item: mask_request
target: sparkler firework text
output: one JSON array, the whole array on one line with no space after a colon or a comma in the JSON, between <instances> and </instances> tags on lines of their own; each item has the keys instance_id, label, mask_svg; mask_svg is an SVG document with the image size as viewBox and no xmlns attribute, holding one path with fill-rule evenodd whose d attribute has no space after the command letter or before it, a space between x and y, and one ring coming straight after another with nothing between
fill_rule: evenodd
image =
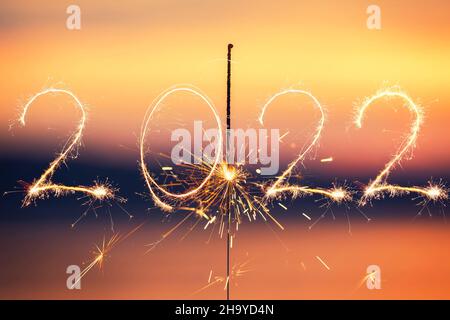
<instances>
[{"instance_id":1,"label":"sparkler firework text","mask_svg":"<svg viewBox=\"0 0 450 320\"><path fill-rule=\"evenodd\" d=\"M337 188L337 187L330 190L289 185L284 183L290 176L293 170L299 162L303 161L307 155L319 141L325 122L325 113L323 108L317 98L307 91L295 89L288 89L279 92L272 96L263 106L260 115L258 119L261 125L264 125L264 116L267 109L278 97L289 94L298 94L305 95L311 99L320 112L320 119L311 142L298 156L295 160L290 163L288 167L266 191L266 197L274 197L278 194L289 192L296 196L302 193L307 194L319 194L327 197L336 202L339 202L352 199L350 195L343 187Z\"/></svg>"},{"instance_id":2,"label":"sparkler firework text","mask_svg":"<svg viewBox=\"0 0 450 320\"><path fill-rule=\"evenodd\" d=\"M337 203L352 200L351 192L345 187L335 185L332 189L315 188L287 183L293 170L318 143L325 124L325 112L319 101L308 91L296 89L287 89L274 94L263 106L258 118L259 124L264 125L264 117L271 104L279 97L290 94L304 95L312 100L315 106L320 112L320 118L310 144L305 148L300 153L276 179L274 183L268 186L255 182L250 173L246 171L242 164L232 165L223 159L223 141L221 120L211 100L197 89L191 86L176 86L165 91L154 101L147 111L141 130L140 143L140 169L155 205L166 211L180 210L189 212L207 220L207 226L216 222L220 222L219 234L223 234L224 218L227 213L227 202L231 201L235 212L236 230L242 221L242 215L246 215L251 222L258 215L275 222L283 230L283 226L269 213L267 205L269 199L277 199L287 192L295 198L300 195L321 195ZM188 177L180 183L191 187L187 191L179 193L170 191L162 184L158 183L149 170L145 162L146 148L146 136L149 130L151 120L160 110L164 99L175 93L186 93L199 97L209 108L217 125L218 139L214 161L204 161L200 158L199 164L180 164L185 168ZM402 99L407 107L415 116L408 136L398 151L377 176L365 189L358 204L365 205L369 200L380 198L387 192L391 196L402 194L417 193L429 201L442 201L448 198L444 185L430 182L428 187L412 187L389 184L387 178L396 165L403 159L406 153L414 148L423 122L423 110L405 93L397 87L383 90L368 98L356 109L355 125L361 129L365 111L376 101L387 98L395 98ZM19 123L25 127L27 113L34 102L41 97L50 94L61 94L69 96L82 113L76 130L62 151L39 178L27 187L23 205L27 206L37 199L47 198L50 193L58 196L70 193L83 193L90 198L89 203L114 199L116 190L110 184L95 182L94 186L69 186L52 182L52 176L61 164L69 158L80 144L86 121L86 111L81 101L69 90L53 88L48 88L32 96L25 104L20 114ZM219 211L219 217L212 216Z\"/></svg>"},{"instance_id":3,"label":"sparkler firework text","mask_svg":"<svg viewBox=\"0 0 450 320\"><path fill-rule=\"evenodd\" d=\"M357 109L355 123L358 128L362 128L362 123L365 111L376 101L386 98L400 98L405 102L405 106L412 112L415 118L411 126L410 132L397 153L392 158L385 166L384 168L366 188L360 202L361 205L366 204L368 200L375 198L380 198L384 192L388 192L392 196L408 193L417 193L432 201L440 201L447 198L447 193L442 186L433 184L430 180L429 187L424 188L422 187L408 187L389 184L387 178L396 165L402 160L407 152L412 150L415 146L421 126L423 122L423 109L417 104L405 93L398 88L394 87L389 89L381 90L374 95L365 99L363 103Z\"/></svg>"},{"instance_id":4,"label":"sparkler firework text","mask_svg":"<svg viewBox=\"0 0 450 320\"><path fill-rule=\"evenodd\" d=\"M86 113L85 108L80 100L69 90L53 88L48 88L36 94L30 98L24 106L19 118L20 125L25 126L27 113L34 102L41 97L50 94L62 94L67 95L72 99L81 112L81 118L78 124L77 129L72 138L68 141L67 145L41 176L28 187L26 196L23 203L25 207L38 198L45 198L50 191L56 196L78 192L86 194L94 201L98 200L101 201L114 198L115 190L107 184L101 184L97 182L92 187L78 186L68 186L60 184L56 184L51 181L52 176L61 164L66 161L80 144L86 121Z\"/></svg>"}]
</instances>

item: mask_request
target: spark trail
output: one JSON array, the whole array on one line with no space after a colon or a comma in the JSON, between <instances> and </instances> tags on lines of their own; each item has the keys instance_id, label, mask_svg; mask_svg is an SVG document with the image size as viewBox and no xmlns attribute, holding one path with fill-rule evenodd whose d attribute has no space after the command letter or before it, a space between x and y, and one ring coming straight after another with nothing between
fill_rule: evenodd
<instances>
[{"instance_id":1,"label":"spark trail","mask_svg":"<svg viewBox=\"0 0 450 320\"><path fill-rule=\"evenodd\" d=\"M222 152L222 128L220 118L213 104L210 99L196 88L184 86L183 87L177 86L167 90L157 97L147 110L141 130L140 141L140 168L147 186L156 205L165 211L173 211L175 208L162 198L157 192L162 193L162 195L173 199L186 199L195 196L208 182L211 178L215 169L219 163ZM219 135L218 140L218 150L210 171L200 183L199 185L183 193L174 193L169 191L158 183L155 180L150 173L145 162L146 149L146 140L145 138L149 130L150 125L150 121L160 109L162 103L168 96L178 92L183 92L198 96L201 100L205 102L214 116L216 122Z\"/></svg>"},{"instance_id":2,"label":"spark trail","mask_svg":"<svg viewBox=\"0 0 450 320\"><path fill-rule=\"evenodd\" d=\"M315 96L308 91L296 89L285 89L271 96L263 106L258 119L260 124L264 126L264 117L267 110L272 103L279 97L290 94L297 94L304 95L313 101L314 105L320 112L320 118L311 142L297 157L296 159L289 164L287 168L266 191L266 196L269 198L274 198L287 192L296 195L301 193L306 194L318 194L328 198L334 202L340 202L350 200L352 195L343 187L330 189L312 188L304 186L292 185L286 183L285 181L288 180L297 164L305 159L306 155L311 152L319 140L325 123L325 112L323 107Z\"/></svg>"},{"instance_id":3,"label":"spark trail","mask_svg":"<svg viewBox=\"0 0 450 320\"><path fill-rule=\"evenodd\" d=\"M27 206L37 199L47 197L50 191L56 196L77 192L86 194L94 201L98 200L101 201L114 198L116 190L109 185L96 182L94 186L90 187L82 186L70 186L54 183L50 180L60 165L66 161L67 159L80 144L86 121L86 114L85 107L75 94L68 90L53 88L48 88L34 95L27 101L22 110L19 118L19 122L22 126L26 126L26 118L28 111L34 102L41 97L50 94L63 94L69 96L74 102L81 112L81 118L78 124L76 131L68 142L66 146L62 151L50 164L43 174L27 188L27 193L23 202L23 206Z\"/></svg>"},{"instance_id":4,"label":"spark trail","mask_svg":"<svg viewBox=\"0 0 450 320\"><path fill-rule=\"evenodd\" d=\"M398 88L394 87L389 89L381 90L372 96L366 98L362 104L357 108L355 120L354 121L357 128L362 128L365 111L377 101L382 99L391 98L398 98L404 101L407 108L412 112L415 118L411 126L409 134L399 149L372 182L365 188L363 196L360 201L360 205L365 205L371 199L381 198L384 192L388 192L390 196L395 196L401 194L417 193L429 200L436 201L441 201L448 198L446 190L440 184L434 184L430 181L427 188L415 186L411 187L389 184L387 178L394 168L404 157L407 152L414 149L424 118L422 108L417 104L405 93Z\"/></svg>"}]
</instances>

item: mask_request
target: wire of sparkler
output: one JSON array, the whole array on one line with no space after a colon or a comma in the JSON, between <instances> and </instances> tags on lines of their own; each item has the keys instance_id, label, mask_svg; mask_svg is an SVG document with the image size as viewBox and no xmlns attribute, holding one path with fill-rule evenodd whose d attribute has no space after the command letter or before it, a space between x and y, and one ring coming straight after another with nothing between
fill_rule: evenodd
<instances>
[{"instance_id":1,"label":"wire of sparkler","mask_svg":"<svg viewBox=\"0 0 450 320\"><path fill-rule=\"evenodd\" d=\"M227 111L227 121L226 144L226 162L229 163L229 158L234 156L230 154L231 148L231 143L230 139L231 133L231 49L233 48L233 44L229 43L227 49L228 49L227 56ZM227 207L228 205L227 234L227 279L230 279L230 238L231 210L231 200L229 197ZM231 299L230 298L230 285L227 281L227 300Z\"/></svg>"}]
</instances>

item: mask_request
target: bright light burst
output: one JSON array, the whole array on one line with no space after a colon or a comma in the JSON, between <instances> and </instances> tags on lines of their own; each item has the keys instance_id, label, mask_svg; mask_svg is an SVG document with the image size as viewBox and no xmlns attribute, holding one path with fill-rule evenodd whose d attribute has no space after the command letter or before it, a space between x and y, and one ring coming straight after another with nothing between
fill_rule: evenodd
<instances>
[{"instance_id":1,"label":"bright light burst","mask_svg":"<svg viewBox=\"0 0 450 320\"><path fill-rule=\"evenodd\" d=\"M240 165L230 165L222 160L223 142L221 120L211 101L196 88L182 86L184 87L174 87L162 93L152 104L147 111L141 131L140 144L140 167L151 196L158 207L165 211L173 211L177 210L190 212L187 216L173 228L164 234L160 240L150 245L150 250L174 231L190 216L195 215L206 220L205 229L212 225L214 231L215 225L219 225L219 235L223 236L225 229L226 217L230 216L230 222L235 225L236 232L245 216L251 222L259 216L266 220L273 220L282 230L283 227L270 213L262 196L257 195L261 193L260 185L250 181L251 175ZM153 177L145 162L145 157L148 152L146 146L146 136L149 131L150 121L160 109L163 100L170 95L177 92L186 92L199 97L206 103L214 116L219 134L218 137L216 154L212 163L199 159L201 164L180 164L179 168L184 170L176 175L170 170L162 170L162 175L168 178L176 179L177 184L185 186L187 191L178 193L172 192L167 189L172 183L158 183ZM166 181L170 179L161 179Z\"/></svg>"},{"instance_id":2,"label":"bright light burst","mask_svg":"<svg viewBox=\"0 0 450 320\"><path fill-rule=\"evenodd\" d=\"M207 220L203 229L207 229L211 226L211 232L215 231L217 224L219 236L222 237L226 231L227 218L229 217L231 224L234 225L231 237L234 238L234 232L239 230L239 226L245 218L250 222L256 220L258 216L265 221L273 221L280 229L284 229L281 223L277 221L271 213L264 198L261 194L261 184L251 181L252 178L248 171L244 170L243 166L237 165L233 166L223 162L214 167L206 162L199 164L184 164L180 165L183 169L183 175L179 174L176 175L179 182L186 186L194 186L199 184L204 176L211 172L211 177L201 191L182 200L172 197L163 196L157 197L163 202L175 210L188 212L185 218L162 236L160 240L149 245L151 250L158 244L172 233L191 216L196 216L200 218L196 224L203 220ZM167 174L169 177L172 173L168 172ZM181 181L181 176L185 177ZM167 185L172 184L168 181ZM193 230L192 227L189 232Z\"/></svg>"},{"instance_id":3,"label":"bright light burst","mask_svg":"<svg viewBox=\"0 0 450 320\"><path fill-rule=\"evenodd\" d=\"M81 271L80 275L77 279L72 285L71 288L73 289L89 271L97 265L99 269L103 269L105 259L109 253L119 241L120 237L118 234L114 234L107 242L104 237L100 245L95 245L92 252L93 258L89 264Z\"/></svg>"}]
</instances>

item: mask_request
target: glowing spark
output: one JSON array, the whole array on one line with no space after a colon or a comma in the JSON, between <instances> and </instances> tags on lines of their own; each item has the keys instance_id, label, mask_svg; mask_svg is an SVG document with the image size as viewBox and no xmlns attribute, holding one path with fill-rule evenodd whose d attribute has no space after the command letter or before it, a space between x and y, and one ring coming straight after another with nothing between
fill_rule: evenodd
<instances>
[{"instance_id":1,"label":"glowing spark","mask_svg":"<svg viewBox=\"0 0 450 320\"><path fill-rule=\"evenodd\" d=\"M212 217L214 218L208 220L208 221L205 225L204 229L206 230L208 226L216 221L216 216Z\"/></svg>"},{"instance_id":2,"label":"glowing spark","mask_svg":"<svg viewBox=\"0 0 450 320\"><path fill-rule=\"evenodd\" d=\"M226 290L228 288L230 277L226 277L226 282L225 283L224 290Z\"/></svg>"},{"instance_id":3,"label":"glowing spark","mask_svg":"<svg viewBox=\"0 0 450 320\"><path fill-rule=\"evenodd\" d=\"M139 229L142 227L143 223L142 223L128 233L124 235L114 234L107 242L104 237L101 245L95 245L92 253L94 257L87 267L82 270L78 279L71 285L73 289L89 271L98 264L99 269L102 269L104 264L105 259L109 254L114 247L125 240Z\"/></svg>"},{"instance_id":4,"label":"glowing spark","mask_svg":"<svg viewBox=\"0 0 450 320\"><path fill-rule=\"evenodd\" d=\"M166 167L165 167L160 168L164 171L169 171L173 170L173 168L168 166Z\"/></svg>"},{"instance_id":5,"label":"glowing spark","mask_svg":"<svg viewBox=\"0 0 450 320\"><path fill-rule=\"evenodd\" d=\"M236 170L232 167L225 164L223 164L221 173L222 173L224 179L230 182L232 182L236 177Z\"/></svg>"},{"instance_id":6,"label":"glowing spark","mask_svg":"<svg viewBox=\"0 0 450 320\"><path fill-rule=\"evenodd\" d=\"M376 272L374 271L370 273L367 276L367 278L373 283L371 284L375 284L376 278Z\"/></svg>"},{"instance_id":7,"label":"glowing spark","mask_svg":"<svg viewBox=\"0 0 450 320\"><path fill-rule=\"evenodd\" d=\"M376 273L377 272L373 271L361 278L361 281L360 281L355 289L355 291L362 287L366 282L367 284L367 280L369 280L373 283L371 284L375 284L376 280Z\"/></svg>"},{"instance_id":8,"label":"glowing spark","mask_svg":"<svg viewBox=\"0 0 450 320\"><path fill-rule=\"evenodd\" d=\"M231 272L229 277L221 276L212 276L212 270L210 270L208 281L206 285L192 293L193 296L207 289L212 287L217 284L223 284L224 286L223 290L226 290L229 285L231 280L235 285L237 280L253 270L249 267L250 259L242 263L238 263L234 264L231 268Z\"/></svg>"},{"instance_id":9,"label":"glowing spark","mask_svg":"<svg viewBox=\"0 0 450 320\"><path fill-rule=\"evenodd\" d=\"M319 260L319 261L326 269L331 270L329 266L318 256L315 257Z\"/></svg>"},{"instance_id":10,"label":"glowing spark","mask_svg":"<svg viewBox=\"0 0 450 320\"><path fill-rule=\"evenodd\" d=\"M333 157L327 157L329 158L324 158L320 160L322 163L331 162L333 161Z\"/></svg>"},{"instance_id":11,"label":"glowing spark","mask_svg":"<svg viewBox=\"0 0 450 320\"><path fill-rule=\"evenodd\" d=\"M289 131L286 132L286 133L279 137L279 141L282 142L282 139L288 135L289 133Z\"/></svg>"},{"instance_id":12,"label":"glowing spark","mask_svg":"<svg viewBox=\"0 0 450 320\"><path fill-rule=\"evenodd\" d=\"M38 198L44 198L51 191L55 196L59 196L68 193L78 192L86 194L96 200L112 199L116 190L112 189L108 185L104 185L97 183L92 187L78 186L69 186L53 183L51 180L52 176L60 165L65 161L81 142L83 131L85 127L86 117L86 113L85 108L79 99L69 90L52 88L48 88L36 94L29 99L24 106L19 117L19 121L22 126L26 126L26 118L28 111L33 103L39 98L48 94L65 94L75 101L75 105L81 110L81 118L75 133L61 153L50 164L48 168L28 189L23 204L25 206L29 205L34 200Z\"/></svg>"},{"instance_id":13,"label":"glowing spark","mask_svg":"<svg viewBox=\"0 0 450 320\"><path fill-rule=\"evenodd\" d=\"M307 219L311 221L311 217L309 217L306 213L302 213L303 216L307 218Z\"/></svg>"},{"instance_id":14,"label":"glowing spark","mask_svg":"<svg viewBox=\"0 0 450 320\"><path fill-rule=\"evenodd\" d=\"M409 135L398 151L377 176L365 189L363 198L361 199L360 204L365 205L368 199L380 197L383 192L388 192L392 196L399 194L412 192L420 194L432 200L439 200L447 197L447 193L442 189L437 186L430 186L429 188L415 187L405 187L397 185L392 185L387 182L387 178L396 165L400 162L408 151L414 149L415 145L423 120L423 109L413 101L408 95L397 88L390 88L392 89L381 90L374 95L366 99L357 109L355 123L358 128L362 128L362 123L365 111L377 100L385 98L399 98L405 101L405 106L414 114L415 118L411 126Z\"/></svg>"},{"instance_id":15,"label":"glowing spark","mask_svg":"<svg viewBox=\"0 0 450 320\"><path fill-rule=\"evenodd\" d=\"M288 210L288 208L281 203L279 203L277 204L285 210Z\"/></svg>"},{"instance_id":16,"label":"glowing spark","mask_svg":"<svg viewBox=\"0 0 450 320\"><path fill-rule=\"evenodd\" d=\"M445 194L442 189L436 186L430 186L429 188L425 188L426 193L429 198L433 200L439 199L440 198L444 196Z\"/></svg>"},{"instance_id":17,"label":"glowing spark","mask_svg":"<svg viewBox=\"0 0 450 320\"><path fill-rule=\"evenodd\" d=\"M337 202L339 202L345 199L348 195L347 191L342 188L336 188L330 190L331 198L332 198Z\"/></svg>"},{"instance_id":18,"label":"glowing spark","mask_svg":"<svg viewBox=\"0 0 450 320\"><path fill-rule=\"evenodd\" d=\"M210 273L208 279L208 283L211 283L211 279L213 271L214 270L210 270Z\"/></svg>"}]
</instances>

